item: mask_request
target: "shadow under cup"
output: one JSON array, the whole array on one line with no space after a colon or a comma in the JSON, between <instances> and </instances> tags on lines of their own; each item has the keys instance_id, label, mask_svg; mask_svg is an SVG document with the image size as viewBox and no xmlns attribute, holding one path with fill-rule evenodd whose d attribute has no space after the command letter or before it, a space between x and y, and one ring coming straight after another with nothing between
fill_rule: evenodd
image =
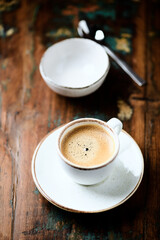
<instances>
[{"instance_id":1,"label":"shadow under cup","mask_svg":"<svg viewBox=\"0 0 160 240\"><path fill-rule=\"evenodd\" d=\"M104 180L110 175L112 170L113 170L114 164L114 160L116 157L119 151L119 139L117 134L107 123L97 119L91 118L81 118L83 119L78 119L71 122L66 125L60 134L58 140L58 146L57 146L59 158L62 166L64 170L68 175L71 179L77 183L84 185L92 185L100 182ZM88 166L86 167L75 164L67 159L63 154L61 149L61 145L62 141L66 135L70 133L70 132L76 128L87 125L99 126L103 128L105 132L111 136L114 142L115 147L112 156L101 164L92 166Z\"/></svg>"}]
</instances>

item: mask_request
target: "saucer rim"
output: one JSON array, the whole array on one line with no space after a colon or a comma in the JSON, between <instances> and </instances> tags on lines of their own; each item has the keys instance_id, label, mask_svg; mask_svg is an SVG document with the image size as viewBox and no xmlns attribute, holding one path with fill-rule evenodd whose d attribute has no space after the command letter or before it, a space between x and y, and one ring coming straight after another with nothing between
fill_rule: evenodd
<instances>
[{"instance_id":1,"label":"saucer rim","mask_svg":"<svg viewBox=\"0 0 160 240\"><path fill-rule=\"evenodd\" d=\"M115 208L119 206L125 202L135 193L139 186L142 180L144 173L144 158L143 156L140 148L136 142L126 131L122 129L122 132L130 137L134 142L139 150L140 155L141 155L142 164L141 175L140 173L139 179L135 187L134 188L123 200L116 204L110 207L98 210L87 211L85 210L79 210L66 207L62 205L61 205L49 197L42 188L38 181L36 174L35 165L36 158L38 151L40 148L42 144L48 136L49 136L54 132L59 129L65 126L67 124L64 124L54 129L44 136L37 146L33 154L32 160L31 163L31 171L34 182L38 190L46 200L47 200L52 204L57 207L61 209L69 212L80 213L99 213L103 212L108 211Z\"/></svg>"}]
</instances>

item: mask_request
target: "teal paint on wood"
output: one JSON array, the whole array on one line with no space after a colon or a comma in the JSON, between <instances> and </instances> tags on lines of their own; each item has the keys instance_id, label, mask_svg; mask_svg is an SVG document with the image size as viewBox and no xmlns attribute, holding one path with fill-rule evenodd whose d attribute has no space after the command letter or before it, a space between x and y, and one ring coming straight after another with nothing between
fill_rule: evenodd
<instances>
[{"instance_id":1,"label":"teal paint on wood","mask_svg":"<svg viewBox=\"0 0 160 240\"><path fill-rule=\"evenodd\" d=\"M97 17L102 16L105 18L109 18L114 21L116 20L116 12L114 8L109 7L108 9L101 9L94 12L89 12L86 14L88 18L93 20L94 19Z\"/></svg>"},{"instance_id":2,"label":"teal paint on wood","mask_svg":"<svg viewBox=\"0 0 160 240\"><path fill-rule=\"evenodd\" d=\"M34 192L33 190L34 194L39 195L39 190L37 188L36 186Z\"/></svg>"},{"instance_id":3,"label":"teal paint on wood","mask_svg":"<svg viewBox=\"0 0 160 240\"><path fill-rule=\"evenodd\" d=\"M131 40L127 38L115 37L109 37L105 39L106 44L113 50L116 52L119 52L125 55L128 54L130 54L132 51L132 45Z\"/></svg>"},{"instance_id":4,"label":"teal paint on wood","mask_svg":"<svg viewBox=\"0 0 160 240\"><path fill-rule=\"evenodd\" d=\"M29 230L21 232L25 235L34 235L39 234L37 233L43 230L43 228L39 226L37 226Z\"/></svg>"},{"instance_id":5,"label":"teal paint on wood","mask_svg":"<svg viewBox=\"0 0 160 240\"><path fill-rule=\"evenodd\" d=\"M48 115L48 129L50 129L51 125L51 110L49 110Z\"/></svg>"},{"instance_id":6,"label":"teal paint on wood","mask_svg":"<svg viewBox=\"0 0 160 240\"><path fill-rule=\"evenodd\" d=\"M50 31L46 33L46 36L50 38L55 38L53 39L57 40L61 38L67 38L67 37L69 38L74 36L73 29L65 28L61 28L54 30L50 30Z\"/></svg>"},{"instance_id":7,"label":"teal paint on wood","mask_svg":"<svg viewBox=\"0 0 160 240\"><path fill-rule=\"evenodd\" d=\"M81 113L77 113L73 118L73 120L77 120L76 119L85 117L92 118L96 118L101 120L105 120L103 121L107 120L107 114L100 112L96 111L92 112L86 112L88 111Z\"/></svg>"},{"instance_id":8,"label":"teal paint on wood","mask_svg":"<svg viewBox=\"0 0 160 240\"><path fill-rule=\"evenodd\" d=\"M1 67L4 71L6 68L8 66L4 63L2 63Z\"/></svg>"},{"instance_id":9,"label":"teal paint on wood","mask_svg":"<svg viewBox=\"0 0 160 240\"><path fill-rule=\"evenodd\" d=\"M97 4L97 3L90 9L86 3L81 3L77 5L74 1L71 1L70 5L64 4L62 7L61 4L58 6L54 6L53 11L53 15L59 16L53 19L53 24L60 28L55 29L51 29L44 34L48 39L55 39L55 41L60 40L65 38L77 36L77 31L76 26L78 19L88 18L91 22L96 19L100 17L105 19L109 18L111 22L110 26L105 24L102 27L107 34L110 38L106 37L106 43L115 51L119 52L123 54L130 54L132 51L132 45L131 41L128 36L123 38L123 32L118 34L117 35L117 30L118 29L114 30L114 26L117 16L121 15L123 19L123 11L126 15L126 12L133 17L137 11L139 5L135 1L131 4L126 1L120 6L119 1L110 1L108 2L102 1ZM54 42L47 42L46 45L47 47L51 46ZM129 33L130 29L126 29L127 33ZM132 34L130 32L130 39ZM117 23L117 25L121 23ZM124 19L126 18L125 15Z\"/></svg>"},{"instance_id":10,"label":"teal paint on wood","mask_svg":"<svg viewBox=\"0 0 160 240\"><path fill-rule=\"evenodd\" d=\"M113 28L109 27L111 26L105 25L104 24L103 29L105 32L111 32L109 33L113 32ZM106 35L106 37L107 37L107 36Z\"/></svg>"},{"instance_id":11,"label":"teal paint on wood","mask_svg":"<svg viewBox=\"0 0 160 240\"><path fill-rule=\"evenodd\" d=\"M1 81L1 85L3 90L6 91L7 91L8 83L9 85L10 79L8 78L6 79Z\"/></svg>"},{"instance_id":12,"label":"teal paint on wood","mask_svg":"<svg viewBox=\"0 0 160 240\"><path fill-rule=\"evenodd\" d=\"M113 49L111 50L116 50L116 45L115 38L110 36L105 39L106 44L107 44Z\"/></svg>"},{"instance_id":13,"label":"teal paint on wood","mask_svg":"<svg viewBox=\"0 0 160 240\"><path fill-rule=\"evenodd\" d=\"M35 24L37 19L40 7L40 5L38 5L34 8L31 22L30 27L34 27Z\"/></svg>"},{"instance_id":14,"label":"teal paint on wood","mask_svg":"<svg viewBox=\"0 0 160 240\"><path fill-rule=\"evenodd\" d=\"M13 209L13 200L11 198L10 203L10 205Z\"/></svg>"},{"instance_id":15,"label":"teal paint on wood","mask_svg":"<svg viewBox=\"0 0 160 240\"><path fill-rule=\"evenodd\" d=\"M53 211L50 211L47 216L47 221L45 225L44 226L45 229L50 230L56 230L56 227L57 223L59 220L57 222L57 218Z\"/></svg>"},{"instance_id":16,"label":"teal paint on wood","mask_svg":"<svg viewBox=\"0 0 160 240\"><path fill-rule=\"evenodd\" d=\"M41 232L42 231L46 230L50 231L54 231L55 236L56 236L58 232L62 232L66 230L66 229L70 229L71 225L72 225L72 221L67 222L66 215L67 213L65 212L61 213L61 210L56 207L52 207L54 208L51 208L46 216L46 222L40 225L39 223L38 225L33 228L23 232L24 235L35 235Z\"/></svg>"},{"instance_id":17,"label":"teal paint on wood","mask_svg":"<svg viewBox=\"0 0 160 240\"><path fill-rule=\"evenodd\" d=\"M133 29L128 27L122 27L120 30L120 32L121 34L126 33L130 34L132 37L133 31Z\"/></svg>"},{"instance_id":18,"label":"teal paint on wood","mask_svg":"<svg viewBox=\"0 0 160 240\"><path fill-rule=\"evenodd\" d=\"M26 94L26 101L27 103L30 98L31 96L31 89L29 88L27 88L25 92Z\"/></svg>"},{"instance_id":19,"label":"teal paint on wood","mask_svg":"<svg viewBox=\"0 0 160 240\"><path fill-rule=\"evenodd\" d=\"M60 208L54 207L52 208L50 208L50 210L47 215L47 219L46 223L43 224L43 229L49 230L62 231L67 229L71 227L72 221L69 221L68 223L68 219L67 217L68 213L59 209Z\"/></svg>"},{"instance_id":20,"label":"teal paint on wood","mask_svg":"<svg viewBox=\"0 0 160 240\"><path fill-rule=\"evenodd\" d=\"M54 128L60 126L61 124L61 117L59 113L58 112L56 117L55 115L55 118L53 122L54 126Z\"/></svg>"}]
</instances>

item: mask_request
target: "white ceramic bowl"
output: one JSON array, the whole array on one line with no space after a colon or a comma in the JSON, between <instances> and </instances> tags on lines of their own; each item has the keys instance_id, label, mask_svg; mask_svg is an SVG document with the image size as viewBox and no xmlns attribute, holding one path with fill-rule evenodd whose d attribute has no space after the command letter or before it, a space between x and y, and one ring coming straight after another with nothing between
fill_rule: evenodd
<instances>
[{"instance_id":1,"label":"white ceramic bowl","mask_svg":"<svg viewBox=\"0 0 160 240\"><path fill-rule=\"evenodd\" d=\"M40 65L40 72L43 78L46 83L51 89L57 93L65 96L74 97L79 97L87 95L97 90L101 86L105 79L109 70L110 65L108 56L105 51L101 45L93 41L88 39L74 38L70 38L57 43L48 48L44 54L41 60Z\"/></svg>"}]
</instances>

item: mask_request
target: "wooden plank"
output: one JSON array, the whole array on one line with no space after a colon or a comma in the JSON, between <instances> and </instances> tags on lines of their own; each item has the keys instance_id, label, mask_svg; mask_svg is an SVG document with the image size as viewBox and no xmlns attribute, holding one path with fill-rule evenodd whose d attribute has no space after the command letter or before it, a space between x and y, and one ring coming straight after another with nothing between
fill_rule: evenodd
<instances>
[{"instance_id":1,"label":"wooden plank","mask_svg":"<svg viewBox=\"0 0 160 240\"><path fill-rule=\"evenodd\" d=\"M145 196L146 201L145 202L145 223L144 227L145 235L146 238L157 239L159 238L159 210L160 206L159 199L159 191L160 193L159 183L160 179L159 178L159 172L160 168L159 157L160 146L159 142L160 128L159 113L160 105L160 101L158 102L148 102L146 118L146 130L147 128L145 140L146 149L149 151L146 151L146 182L147 190Z\"/></svg>"},{"instance_id":2,"label":"wooden plank","mask_svg":"<svg viewBox=\"0 0 160 240\"><path fill-rule=\"evenodd\" d=\"M28 5L27 1L24 1L18 10L17 17L17 27L20 31L17 34L19 38L18 42L17 51L21 57L21 63L19 66L21 70L21 73L19 77L19 86L20 92L18 101L20 105L17 114L14 109L13 115L16 114L15 122L16 134L12 137L17 143L15 150L17 154L16 159L16 166L15 166L18 178L16 185L16 196L15 213L14 226L13 239L29 239L23 232L36 226L36 221L41 221L43 218L43 209L42 209L40 196L35 187L31 174L31 160L34 149L42 137L47 133L48 111L49 105L50 91L44 92L45 84L38 79L40 78L34 55L34 51L36 42L34 38L34 32L30 30L33 22L34 12L36 7L35 3ZM39 60L44 48L40 47L37 52ZM15 108L18 105L16 101ZM33 239L36 237L33 233Z\"/></svg>"},{"instance_id":3,"label":"wooden plank","mask_svg":"<svg viewBox=\"0 0 160 240\"><path fill-rule=\"evenodd\" d=\"M142 182L139 188L135 194L121 207L123 211L119 213L124 216L119 218L120 223L120 227L118 228L118 232L121 232L122 239L144 239L144 212L145 208L144 208L146 188L145 183L145 178L143 178ZM145 119L146 105L145 96L146 86L140 87L131 82L123 89L128 93L123 95L122 99L130 106L133 112L130 118L123 122L124 124L124 129L133 137L140 147L144 156L145 150ZM132 25L133 27L131 28L133 33L131 36L132 40L132 53L128 62L133 68L135 72L145 79L146 77L146 37L145 39L146 31L146 22L143 20L146 19L146 6L144 1L140 2L137 2L138 6L136 15L133 19Z\"/></svg>"},{"instance_id":4,"label":"wooden plank","mask_svg":"<svg viewBox=\"0 0 160 240\"><path fill-rule=\"evenodd\" d=\"M14 185L12 185L13 171L13 157L11 154L10 148L8 145L8 135L7 137L1 129L0 134L0 204L0 239L11 239L12 231L13 230L12 219L14 216L14 195L12 195L12 190L14 193Z\"/></svg>"},{"instance_id":5,"label":"wooden plank","mask_svg":"<svg viewBox=\"0 0 160 240\"><path fill-rule=\"evenodd\" d=\"M159 197L160 195L159 180L160 182L159 175L160 167L159 158L160 146L159 142L160 130L160 90L159 75L160 55L160 51L159 47L160 43L160 38L158 37L160 28L158 23L160 19L159 13L160 7L158 2L148 1L148 18L147 47L147 63L148 77L147 98L146 121L145 149L146 163L146 184L147 190L145 196L146 200L145 205L145 211L144 220L145 222L144 227L145 239L158 239L160 230L159 225L159 217L160 201Z\"/></svg>"},{"instance_id":6,"label":"wooden plank","mask_svg":"<svg viewBox=\"0 0 160 240\"><path fill-rule=\"evenodd\" d=\"M159 177L160 165L158 160L160 151L159 139L160 129L159 116L160 102L159 93L160 89L159 76L160 53L159 48L159 27L156 22L159 22L158 2L132 1L128 5L127 1L122 4L111 1L96 3L82 1L81 4L72 0L68 6L68 3L56 5L48 1L31 2L23 1L10 11L6 10L3 14L3 23L10 27L9 36L0 39L0 112L1 116L0 123L0 203L0 239L104 239L158 239L159 229ZM30 169L32 156L35 148L39 141L52 129L71 120L82 117L95 117L106 121L113 116L118 116L123 120L124 128L138 143L145 157L145 173L143 181L140 187L131 199L121 206L108 212L90 215L68 213L53 206L40 195L33 182ZM148 85L142 88L137 86L121 71L117 67L112 66L105 82L98 91L87 97L76 99L66 98L53 93L45 84L40 75L38 67L40 59L47 46L64 38L64 32L66 37L73 36L78 19L84 12L92 23L98 22L112 29L109 33L112 37L110 45L122 58L128 62L139 75L148 81Z\"/></svg>"},{"instance_id":7,"label":"wooden plank","mask_svg":"<svg viewBox=\"0 0 160 240\"><path fill-rule=\"evenodd\" d=\"M17 174L15 166L16 165L15 161L16 157L15 147L17 143L16 139L14 139L15 130L14 119L17 110L19 106L14 103L19 100L17 100L19 87L18 89L19 78L17 81L17 76L20 75L20 68L16 68L15 62L17 66L20 64L20 60L18 54L16 56L16 44L17 38L11 38L12 32L14 35L14 29L12 26L13 22L12 15L8 15L7 21L4 17L2 24L1 25L0 52L0 129L0 169L1 167L0 176L0 184L1 188L0 195L0 239L12 239L14 228L15 212L16 194ZM6 25L10 28L7 31ZM5 11L5 6L3 7L4 11ZM9 22L10 20L10 25L7 25ZM2 22L2 16L1 19Z\"/></svg>"}]
</instances>

